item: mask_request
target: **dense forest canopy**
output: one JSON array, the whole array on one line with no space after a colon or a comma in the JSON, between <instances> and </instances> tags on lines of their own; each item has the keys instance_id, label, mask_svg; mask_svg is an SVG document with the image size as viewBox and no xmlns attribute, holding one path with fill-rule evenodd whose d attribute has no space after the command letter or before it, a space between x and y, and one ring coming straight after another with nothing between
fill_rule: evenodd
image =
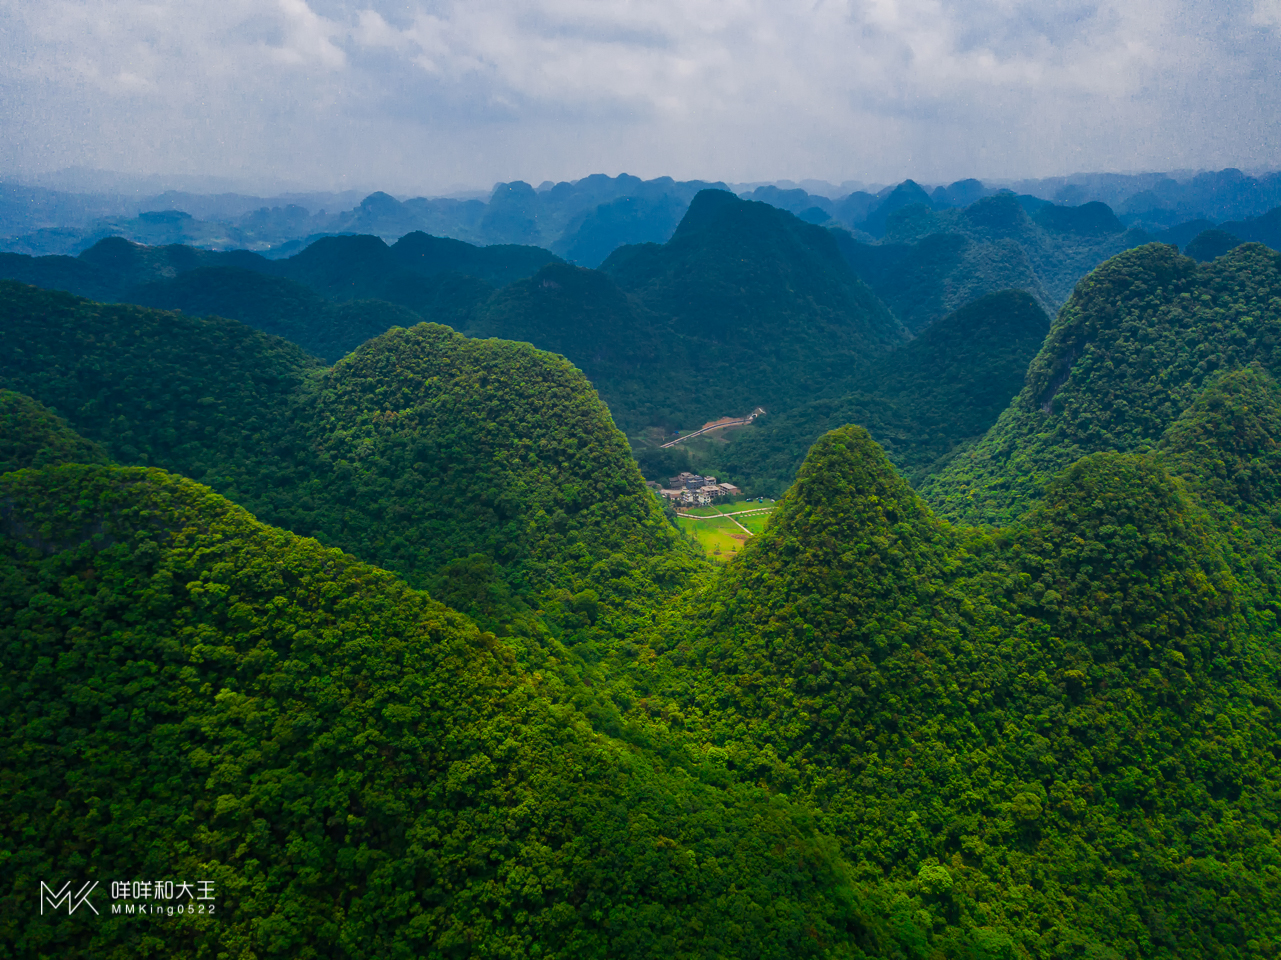
<instances>
[{"instance_id":1,"label":"dense forest canopy","mask_svg":"<svg viewBox=\"0 0 1281 960\"><path fill-rule=\"evenodd\" d=\"M502 642L393 576L335 550L263 525L207 488L156 469L72 465L5 474L0 482L5 514L0 603L6 852L0 871L13 898L34 903L38 881L75 868L83 850L105 876L213 880L218 915L179 919L77 914L35 922L8 910L1 922L7 946L25 956L133 957L162 948L167 957L197 957L213 949L240 956L723 956L864 956L858 945L895 940L861 915L859 893L804 811L749 785L722 785L725 774L688 753L678 767L598 733L540 675L523 674Z\"/></svg>"},{"instance_id":2,"label":"dense forest canopy","mask_svg":"<svg viewBox=\"0 0 1281 960\"><path fill-rule=\"evenodd\" d=\"M814 448L773 524L689 611L685 623L659 640L686 666L662 677L687 719L728 750L748 776L769 778L791 796L808 795L858 857L904 879L919 873L939 877L933 915L950 928L989 925L1016 931L1020 949L1038 957L1111 949L1123 955L1215 956L1222 939L1257 950L1279 934L1275 732L1277 649L1267 624L1243 617L1243 593L1201 508L1151 458L1101 453L1080 460L1051 484L1041 505L998 536L955 530L935 519L861 429L829 433ZM1026 913L1039 918L1033 928L1013 919Z\"/></svg>"},{"instance_id":3,"label":"dense forest canopy","mask_svg":"<svg viewBox=\"0 0 1281 960\"><path fill-rule=\"evenodd\" d=\"M1055 474L1086 453L1109 450L1136 452L1157 442L1167 427L1192 403L1196 393L1214 373L1258 361L1271 370L1278 369L1281 338L1281 254L1257 244L1241 245L1214 262L1202 266L1167 245L1151 244L1115 257L1082 282L1057 318L1041 350L1028 369L1026 385L985 438L924 485L923 492L945 515L970 522L1004 522L1016 518Z\"/></svg>"}]
</instances>

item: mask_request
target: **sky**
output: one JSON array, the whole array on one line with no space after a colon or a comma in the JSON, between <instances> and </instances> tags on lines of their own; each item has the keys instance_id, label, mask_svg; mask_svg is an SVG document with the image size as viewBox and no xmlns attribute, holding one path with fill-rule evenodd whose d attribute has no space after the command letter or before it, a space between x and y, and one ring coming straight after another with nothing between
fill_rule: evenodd
<instances>
[{"instance_id":1,"label":"sky","mask_svg":"<svg viewBox=\"0 0 1281 960\"><path fill-rule=\"evenodd\" d=\"M1079 172L1281 168L1281 0L1126 0L1117 3L1068 0L444 0L429 3L367 0L0 0L0 177L30 177L68 167L229 178L229 182L314 189L373 189L428 195L519 179L535 184L601 172L736 182L807 178L880 182L1039 177Z\"/></svg>"}]
</instances>

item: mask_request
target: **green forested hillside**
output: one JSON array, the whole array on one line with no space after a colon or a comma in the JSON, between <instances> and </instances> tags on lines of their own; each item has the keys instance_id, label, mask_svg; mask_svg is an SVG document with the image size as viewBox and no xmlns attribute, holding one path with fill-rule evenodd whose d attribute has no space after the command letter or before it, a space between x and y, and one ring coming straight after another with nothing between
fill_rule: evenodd
<instances>
[{"instance_id":1,"label":"green forested hillside","mask_svg":"<svg viewBox=\"0 0 1281 960\"><path fill-rule=\"evenodd\" d=\"M424 585L457 572L446 564L480 554L499 565L507 586L535 599L555 622L580 637L622 627L616 622L648 617L647 604L688 577L694 561L644 485L622 436L580 372L561 358L513 342L468 339L442 326L420 325L409 330L394 330L366 345L328 372L296 416L295 459L260 481L256 510L294 530L322 537Z\"/></svg>"},{"instance_id":2,"label":"green forested hillside","mask_svg":"<svg viewBox=\"0 0 1281 960\"><path fill-rule=\"evenodd\" d=\"M254 328L290 340L311 354L333 362L393 326L412 326L423 319L419 314L386 298L381 300L352 300L335 304L301 283L234 267L206 267L183 273L173 279L142 284L125 291L120 298L125 302L202 316L212 315L238 320ZM442 303L437 311L458 318ZM390 292L399 299L409 291L401 289Z\"/></svg>"},{"instance_id":3,"label":"green forested hillside","mask_svg":"<svg viewBox=\"0 0 1281 960\"><path fill-rule=\"evenodd\" d=\"M204 480L224 492L237 490L289 430L290 405L324 367L290 342L262 334L236 321L196 317L129 306L101 304L10 282L0 282L0 330L9 349L0 354L0 385L34 398L66 419L79 434L103 445L115 462L158 466Z\"/></svg>"},{"instance_id":4,"label":"green forested hillside","mask_svg":"<svg viewBox=\"0 0 1281 960\"><path fill-rule=\"evenodd\" d=\"M630 298L604 273L566 265L546 266L534 276L509 285L477 308L461 328L469 336L523 341L567 357L584 371L625 430L678 418L691 387L692 372L682 343L655 317Z\"/></svg>"},{"instance_id":5,"label":"green forested hillside","mask_svg":"<svg viewBox=\"0 0 1281 960\"><path fill-rule=\"evenodd\" d=\"M826 431L854 422L867 428L910 482L919 483L957 448L984 435L1022 385L1027 366L1038 351L1050 324L1036 300L1022 291L1009 290L987 295L928 327L920 336L879 359L849 381L853 391L843 397L816 401L759 422L750 429L737 432L727 444L710 445L702 454L717 474L725 473L753 492L778 496L790 485L811 444Z\"/></svg>"},{"instance_id":6,"label":"green forested hillside","mask_svg":"<svg viewBox=\"0 0 1281 960\"><path fill-rule=\"evenodd\" d=\"M101 445L85 440L69 428L63 419L29 397L0 388L0 474L30 467L39 467L68 463L104 463L108 458Z\"/></svg>"},{"instance_id":7,"label":"green forested hillside","mask_svg":"<svg viewBox=\"0 0 1281 960\"><path fill-rule=\"evenodd\" d=\"M98 300L109 300L114 297L117 287L116 282L79 258L67 256L48 256L34 257L24 254L0 253L0 277L34 285L46 289L61 290Z\"/></svg>"},{"instance_id":8,"label":"green forested hillside","mask_svg":"<svg viewBox=\"0 0 1281 960\"><path fill-rule=\"evenodd\" d=\"M502 286L531 275L548 264L558 262L558 257L541 247L504 244L477 246L445 237L438 237L418 231L403 235L390 249L401 269L427 277L448 273L478 278L494 286Z\"/></svg>"},{"instance_id":9,"label":"green forested hillside","mask_svg":"<svg viewBox=\"0 0 1281 960\"><path fill-rule=\"evenodd\" d=\"M5 282L0 285L0 326L7 342L24 345L0 360L0 383L49 405L120 463L155 465L197 479L247 507L262 519L346 549L407 577L413 585L463 591L479 614L528 602L540 620L581 640L649 615L646 603L678 586L695 568L694 552L678 538L644 485L624 439L582 375L564 359L512 342L469 339L435 324L393 329L328 370L293 345L232 321L92 302Z\"/></svg>"},{"instance_id":10,"label":"green forested hillside","mask_svg":"<svg viewBox=\"0 0 1281 960\"><path fill-rule=\"evenodd\" d=\"M261 330L288 338L331 362L394 325L407 325L426 319L462 328L475 307L500 286L527 276L559 258L541 248L505 245L482 247L414 231L390 246L374 235L322 237L291 258L273 261L245 250L213 252L180 245L150 247L114 237L101 241L77 257L0 255L0 276L53 290L63 290L101 301L130 303L238 319ZM419 314L412 319L400 307Z\"/></svg>"},{"instance_id":11,"label":"green forested hillside","mask_svg":"<svg viewBox=\"0 0 1281 960\"><path fill-rule=\"evenodd\" d=\"M77 258L21 258L0 262L0 271L36 285L74 289L103 299L232 318L295 342L330 363L393 326L409 326L421 319L446 324L471 335L523 340L563 354L587 373L625 431L689 429L725 415L745 414L755 407L780 408L842 392L841 383L869 360L907 337L873 293L852 274L828 232L769 205L741 201L726 191L707 190L697 195L669 243L625 247L614 252L599 275L576 271L547 250L513 245L483 247L413 232L390 246L376 236L324 236L289 259L274 261L244 251L213 253L180 246L149 248L117 238L104 240Z\"/></svg>"},{"instance_id":12,"label":"green forested hillside","mask_svg":"<svg viewBox=\"0 0 1281 960\"><path fill-rule=\"evenodd\" d=\"M843 262L829 233L768 205L742 201L727 192L711 190L698 193L670 242L618 248L597 272L554 264L503 289L475 308L462 329L469 335L521 340L564 355L585 372L623 429L633 435L646 428L689 429L725 415L746 414L756 407L785 408L834 391L867 363L907 337L901 328Z\"/></svg>"},{"instance_id":13,"label":"green forested hillside","mask_svg":"<svg viewBox=\"0 0 1281 960\"><path fill-rule=\"evenodd\" d=\"M647 696L670 704L742 774L812 803L852 858L877 875L909 884L939 956L1265 957L1281 939L1280 769L1271 717L1278 707L1277 652L1268 633L1252 630L1220 542L1200 509L1155 460L1115 454L1087 456L1053 481L1039 510L995 535L954 529L933 517L863 430L848 427L821 438L769 526L684 615L657 636L659 663L641 676Z\"/></svg>"},{"instance_id":14,"label":"green forested hillside","mask_svg":"<svg viewBox=\"0 0 1281 960\"><path fill-rule=\"evenodd\" d=\"M621 250L602 273L555 263L487 298L472 332L531 340L470 338L436 323L396 326L328 366L289 342L227 319L116 305L0 282L0 780L0 882L25 904L42 878L68 875L215 879L220 919L0 915L0 956L882 957L897 960L1266 960L1281 951L1281 651L1275 645L1281 608L1281 254L1250 243L1202 265L1159 243L1118 254L1080 283L1053 325L1028 293L1004 290L954 312L910 341L844 268L831 235L762 205L704 193L668 245ZM763 388L790 402L720 448L780 487L804 447L809 453L771 516L732 561L714 570L664 515L591 381L651 419ZM1078 237L1113 229L1097 209L1045 222ZM653 367L702 375L696 388L645 378ZM839 399L801 404L806 369ZM291 287L263 285L262 303L287 302ZM886 219L890 232L921 212L908 205ZM537 348L552 342L583 367Z\"/></svg>"},{"instance_id":15,"label":"green forested hillside","mask_svg":"<svg viewBox=\"0 0 1281 960\"><path fill-rule=\"evenodd\" d=\"M1247 612L1261 631L1274 635L1281 626L1281 390L1274 377L1257 363L1217 375L1198 393L1194 402L1168 427L1157 448L1174 473L1184 479L1208 512L1229 550L1234 575L1248 587Z\"/></svg>"},{"instance_id":16,"label":"green forested hillside","mask_svg":"<svg viewBox=\"0 0 1281 960\"><path fill-rule=\"evenodd\" d=\"M1271 370L1278 369L1281 320L1277 298L1281 288L1281 255L1258 244L1243 245L1213 263L1200 265L1168 246L1153 243L1113 258L1084 280L1060 314L1028 373L1026 385L985 438L929 481L922 491L942 514L972 522L1011 521L1039 497L1050 477L1087 453L1110 450L1129 452L1149 448L1193 401L1200 387L1215 373L1258 361Z\"/></svg>"},{"instance_id":17,"label":"green forested hillside","mask_svg":"<svg viewBox=\"0 0 1281 960\"><path fill-rule=\"evenodd\" d=\"M39 881L67 875L212 883L214 915L128 916L109 913L105 882L96 910L45 916L7 909L0 920L5 954L49 958L391 956L620 957L860 957L894 943L807 814L759 788L728 783L716 764L687 754L677 766L593 731L556 684L521 672L501 642L393 577L334 549L264 526L207 488L154 469L67 466L0 476L0 727L5 807L0 875L14 903L36 903Z\"/></svg>"}]
</instances>

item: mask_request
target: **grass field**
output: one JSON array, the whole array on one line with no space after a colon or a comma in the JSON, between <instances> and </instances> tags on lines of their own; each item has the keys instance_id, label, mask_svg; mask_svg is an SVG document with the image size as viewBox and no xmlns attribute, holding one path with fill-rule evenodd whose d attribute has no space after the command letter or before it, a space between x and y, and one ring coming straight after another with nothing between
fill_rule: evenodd
<instances>
[{"instance_id":1,"label":"grass field","mask_svg":"<svg viewBox=\"0 0 1281 960\"><path fill-rule=\"evenodd\" d=\"M770 513L775 505L775 501L767 500L763 504L755 501L694 508L685 512L677 518L681 529L690 533L713 559L727 561L738 553L750 537L748 531L755 535L763 530Z\"/></svg>"}]
</instances>

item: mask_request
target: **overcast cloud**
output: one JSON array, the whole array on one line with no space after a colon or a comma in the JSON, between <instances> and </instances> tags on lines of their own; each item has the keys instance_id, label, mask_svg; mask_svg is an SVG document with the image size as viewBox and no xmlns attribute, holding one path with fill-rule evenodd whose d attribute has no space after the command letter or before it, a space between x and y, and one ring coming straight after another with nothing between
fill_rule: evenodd
<instances>
[{"instance_id":1,"label":"overcast cloud","mask_svg":"<svg viewBox=\"0 0 1281 960\"><path fill-rule=\"evenodd\" d=\"M595 172L743 181L783 178L946 181L962 177L1044 176L1078 171L1280 166L1281 0L1082 2L1078 0L768 0L444 0L408 3L379 0L0 0L0 173L30 173L70 166L286 180L312 187L375 187L413 194L512 179L571 179Z\"/></svg>"}]
</instances>

